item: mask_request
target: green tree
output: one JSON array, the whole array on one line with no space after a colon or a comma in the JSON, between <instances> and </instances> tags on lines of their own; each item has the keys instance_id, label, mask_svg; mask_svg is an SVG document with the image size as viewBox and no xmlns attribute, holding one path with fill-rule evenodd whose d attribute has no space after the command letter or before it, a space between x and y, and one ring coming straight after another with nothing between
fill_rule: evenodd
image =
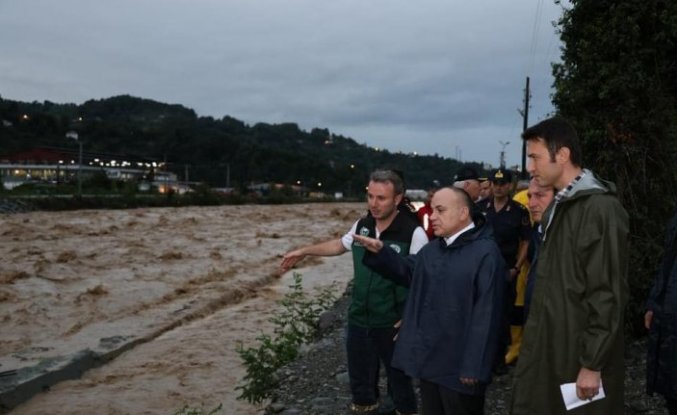
<instances>
[{"instance_id":1,"label":"green tree","mask_svg":"<svg viewBox=\"0 0 677 415\"><path fill-rule=\"evenodd\" d=\"M244 188L253 182L273 182L294 185L299 181L309 188L318 189L317 183L322 182L321 190L328 192L342 191L347 195L361 197L370 171L376 168L394 167L404 171L408 188L427 188L434 179L449 185L453 174L461 165L457 161L436 156L417 156L374 150L351 139L320 128L305 132L295 123L270 124L258 123L252 126L228 116L218 120L211 117L198 117L193 110L179 105L170 105L146 99L123 95L104 99L87 101L81 105L33 102L29 103L0 99L0 126L2 141L1 154L11 154L43 146L73 149L74 142L64 136L68 130L77 130L88 153L104 153L119 160L140 161L167 161L169 170L183 177L185 166L190 166L190 179L214 186L231 186Z\"/></svg>"},{"instance_id":2,"label":"green tree","mask_svg":"<svg viewBox=\"0 0 677 415\"><path fill-rule=\"evenodd\" d=\"M631 252L629 278L631 297L626 322L631 334L643 333L641 317L648 288L656 270L666 223L676 205L677 195L674 190L677 186L677 102L677 2L665 0L571 0L558 22L563 43L562 62L553 65L556 91L553 98L558 113L574 123L581 137L585 165L617 184L622 202L630 214Z\"/></svg>"}]
</instances>

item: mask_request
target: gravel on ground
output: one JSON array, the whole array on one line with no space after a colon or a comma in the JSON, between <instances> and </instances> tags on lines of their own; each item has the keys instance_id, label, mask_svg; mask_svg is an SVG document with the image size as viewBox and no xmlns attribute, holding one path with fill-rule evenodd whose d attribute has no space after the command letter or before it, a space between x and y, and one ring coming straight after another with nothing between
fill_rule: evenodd
<instances>
[{"instance_id":1,"label":"gravel on ground","mask_svg":"<svg viewBox=\"0 0 677 415\"><path fill-rule=\"evenodd\" d=\"M346 312L350 293L346 293L320 320L320 335L317 341L305 348L300 358L282 369L278 375L281 381L276 390L269 405L264 409L266 414L296 415L349 414L350 395L345 354L345 336ZM626 346L625 415L652 415L667 414L663 406L662 398L657 396L651 397L645 393L645 381L646 339L640 339ZM490 386L486 396L485 415L501 415L508 414L512 377L514 367L510 367L506 375L496 377ZM386 395L383 376L381 382L382 397Z\"/></svg>"}]
</instances>

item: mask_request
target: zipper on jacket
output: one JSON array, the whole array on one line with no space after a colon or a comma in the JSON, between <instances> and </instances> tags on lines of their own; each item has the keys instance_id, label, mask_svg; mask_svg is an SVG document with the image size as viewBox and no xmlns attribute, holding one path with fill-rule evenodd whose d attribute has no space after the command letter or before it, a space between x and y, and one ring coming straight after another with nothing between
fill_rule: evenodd
<instances>
[{"instance_id":1,"label":"zipper on jacket","mask_svg":"<svg viewBox=\"0 0 677 415\"><path fill-rule=\"evenodd\" d=\"M366 318L367 326L371 327L370 314L370 301L369 303L371 287L373 281L373 277L374 273L370 271L369 276L369 282L367 286L367 290L365 296L365 314Z\"/></svg>"}]
</instances>

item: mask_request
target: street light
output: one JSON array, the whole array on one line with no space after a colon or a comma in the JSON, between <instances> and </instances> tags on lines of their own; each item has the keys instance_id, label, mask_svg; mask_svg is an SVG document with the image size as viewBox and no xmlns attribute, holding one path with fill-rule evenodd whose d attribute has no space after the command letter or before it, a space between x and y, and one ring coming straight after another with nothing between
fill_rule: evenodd
<instances>
[{"instance_id":1,"label":"street light","mask_svg":"<svg viewBox=\"0 0 677 415\"><path fill-rule=\"evenodd\" d=\"M77 176L77 194L78 198L82 198L82 181L81 177L82 163L82 159L83 147L82 143L79 139L78 133L74 131L68 131L65 137L73 139L77 141L79 145L79 156Z\"/></svg>"}]
</instances>

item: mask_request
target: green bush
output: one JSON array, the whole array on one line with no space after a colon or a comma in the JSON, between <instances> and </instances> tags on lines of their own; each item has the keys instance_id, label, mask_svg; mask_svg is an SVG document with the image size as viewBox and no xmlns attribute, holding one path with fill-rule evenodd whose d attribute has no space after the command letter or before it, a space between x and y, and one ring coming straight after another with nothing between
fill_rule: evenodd
<instances>
[{"instance_id":1,"label":"green bush","mask_svg":"<svg viewBox=\"0 0 677 415\"><path fill-rule=\"evenodd\" d=\"M270 319L275 327L273 335L259 334L256 339L259 345L245 348L241 342L237 344L237 350L247 370L242 384L235 388L241 392L238 399L257 404L268 398L278 382L275 372L298 356L299 346L313 340L317 335L317 321L320 315L334 304L337 298L335 285L322 290L316 298L309 298L303 290L301 274L293 273L294 283L290 286L291 290L280 302L283 308Z\"/></svg>"}]
</instances>

